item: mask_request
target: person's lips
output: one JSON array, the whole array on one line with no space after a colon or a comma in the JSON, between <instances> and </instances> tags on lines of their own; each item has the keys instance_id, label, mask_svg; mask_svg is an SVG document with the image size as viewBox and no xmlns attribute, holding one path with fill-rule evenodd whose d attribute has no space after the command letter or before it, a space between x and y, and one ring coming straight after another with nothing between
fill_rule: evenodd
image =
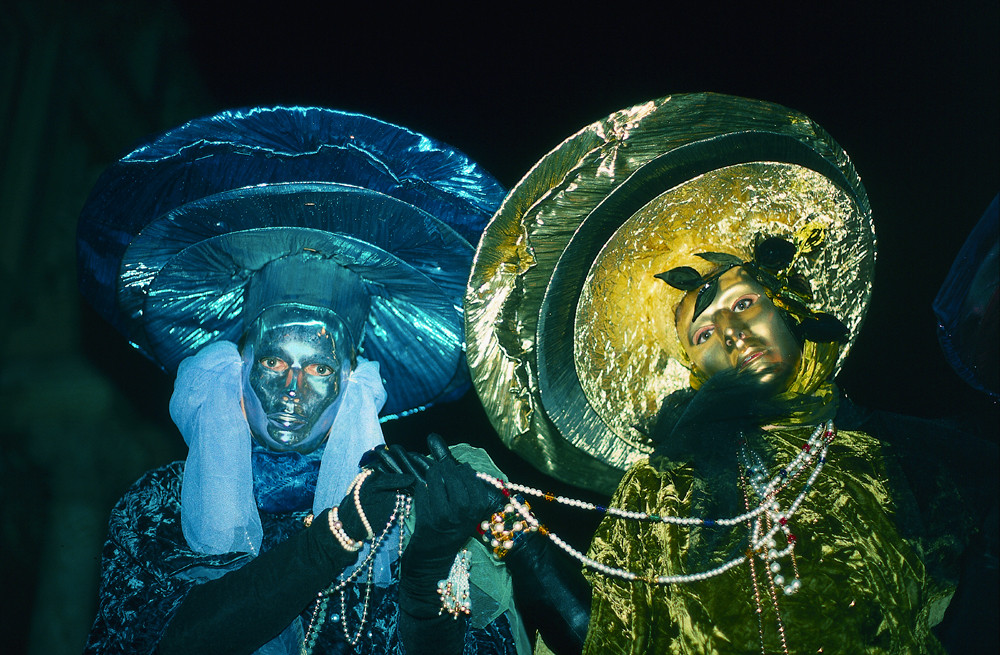
<instances>
[{"instance_id":1,"label":"person's lips","mask_svg":"<svg viewBox=\"0 0 1000 655\"><path fill-rule=\"evenodd\" d=\"M739 365L739 369L742 370L746 368L759 359L764 355L764 351L753 351L746 354L741 360Z\"/></svg>"},{"instance_id":2,"label":"person's lips","mask_svg":"<svg viewBox=\"0 0 1000 655\"><path fill-rule=\"evenodd\" d=\"M282 429L289 430L295 430L305 425L305 421L295 415L283 412L282 412L269 415L269 422Z\"/></svg>"}]
</instances>

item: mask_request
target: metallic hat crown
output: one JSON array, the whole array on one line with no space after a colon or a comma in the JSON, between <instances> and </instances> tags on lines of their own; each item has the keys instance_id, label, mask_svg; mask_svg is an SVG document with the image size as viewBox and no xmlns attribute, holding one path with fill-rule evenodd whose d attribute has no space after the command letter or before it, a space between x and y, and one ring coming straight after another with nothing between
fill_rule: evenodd
<instances>
[{"instance_id":1,"label":"metallic hat crown","mask_svg":"<svg viewBox=\"0 0 1000 655\"><path fill-rule=\"evenodd\" d=\"M649 420L666 394L689 385L689 371L678 344L672 316L682 294L655 277L677 266L691 266L703 274L712 266L696 254L715 251L750 260L756 238L822 233L822 256L807 263L817 291L815 310L829 312L847 324L853 339L866 311L874 265L875 242L867 196L847 155L825 131L802 114L774 104L716 94L700 93L670 96L618 111L571 136L537 163L509 194L480 241L466 296L467 353L476 389L505 444L546 472L580 486L611 491L625 468L651 450L636 425Z\"/></svg>"}]
</instances>

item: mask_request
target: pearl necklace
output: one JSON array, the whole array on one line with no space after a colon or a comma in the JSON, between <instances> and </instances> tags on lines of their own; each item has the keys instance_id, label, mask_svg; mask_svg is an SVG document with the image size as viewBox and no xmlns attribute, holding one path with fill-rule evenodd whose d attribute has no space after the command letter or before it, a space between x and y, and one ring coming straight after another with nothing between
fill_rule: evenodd
<instances>
[{"instance_id":1,"label":"pearl necklace","mask_svg":"<svg viewBox=\"0 0 1000 655\"><path fill-rule=\"evenodd\" d=\"M363 632L368 613L376 555L394 524L398 523L400 529L399 533L398 554L402 556L403 546L403 525L410 513L412 498L403 494L397 494L395 507L385 527L380 534L375 535L368 540L370 547L365 559L350 572L346 577L340 574L337 581L318 593L315 606L302 644L301 655L310 655L318 637L320 627L326 619L327 606L330 598L334 593L339 593L341 608L341 626L345 638L352 647L358 643ZM360 577L363 570L366 574L365 589L361 619L356 632L352 635L347 625L346 587ZM348 494L358 481L363 482L364 478L359 475L348 489Z\"/></svg>"},{"instance_id":2,"label":"pearl necklace","mask_svg":"<svg viewBox=\"0 0 1000 655\"><path fill-rule=\"evenodd\" d=\"M755 554L771 565L772 572L776 559L792 554L796 539L787 526L788 521L797 511L823 467L829 444L836 434L832 421L817 426L794 460L782 469L765 485L761 466L749 467L750 481L760 501L757 507L736 517L712 520L699 518L660 515L602 506L545 492L522 485L503 481L483 473L477 473L477 477L495 486L509 498L510 504L526 522L530 531L540 531L559 547L587 567L605 575L632 581L639 580L658 585L694 582L717 576L751 559ZM603 512L624 519L680 525L731 526L752 520L750 545L745 553L709 570L692 574L652 576L610 566L591 558L571 546L539 522L530 511L512 495L511 490L582 509ZM784 511L776 499L777 493L785 488L812 460L816 460L808 480L792 503ZM774 537L782 531L787 545L779 551ZM795 582L784 589L787 593L795 593L801 584L796 575ZM766 530L761 521L762 516L767 521Z\"/></svg>"}]
</instances>

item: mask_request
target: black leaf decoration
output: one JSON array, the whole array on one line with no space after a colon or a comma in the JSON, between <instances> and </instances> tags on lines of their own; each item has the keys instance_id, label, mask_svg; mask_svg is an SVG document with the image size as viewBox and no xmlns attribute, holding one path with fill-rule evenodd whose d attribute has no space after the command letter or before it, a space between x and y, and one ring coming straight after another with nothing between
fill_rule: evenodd
<instances>
[{"instance_id":1,"label":"black leaf decoration","mask_svg":"<svg viewBox=\"0 0 1000 655\"><path fill-rule=\"evenodd\" d=\"M776 295L772 300L775 305L794 316L801 317L807 317L813 314L811 310L804 304L790 295L786 294L784 295Z\"/></svg>"},{"instance_id":2,"label":"black leaf decoration","mask_svg":"<svg viewBox=\"0 0 1000 655\"><path fill-rule=\"evenodd\" d=\"M762 268L775 273L788 267L796 253L796 247L789 241L780 237L769 237L755 246L754 260Z\"/></svg>"},{"instance_id":3,"label":"black leaf decoration","mask_svg":"<svg viewBox=\"0 0 1000 655\"><path fill-rule=\"evenodd\" d=\"M847 341L849 335L847 327L838 319L830 314L822 313L816 313L804 319L800 326L802 338L818 343L837 342L843 343Z\"/></svg>"},{"instance_id":4,"label":"black leaf decoration","mask_svg":"<svg viewBox=\"0 0 1000 655\"><path fill-rule=\"evenodd\" d=\"M727 267L739 266L743 264L743 260L737 256L725 253L711 252L706 252L704 253L698 253L697 256L711 263L722 266L729 266Z\"/></svg>"},{"instance_id":5,"label":"black leaf decoration","mask_svg":"<svg viewBox=\"0 0 1000 655\"><path fill-rule=\"evenodd\" d=\"M774 275L758 267L754 267L753 274L755 278L760 284L773 292L778 292L781 288L781 283Z\"/></svg>"},{"instance_id":6,"label":"black leaf decoration","mask_svg":"<svg viewBox=\"0 0 1000 655\"><path fill-rule=\"evenodd\" d=\"M684 291L691 291L697 288L703 284L702 276L694 269L690 267L678 267L665 272L654 275L674 288Z\"/></svg>"},{"instance_id":7,"label":"black leaf decoration","mask_svg":"<svg viewBox=\"0 0 1000 655\"><path fill-rule=\"evenodd\" d=\"M710 305L717 295L719 284L718 277L714 277L702 286L697 295L692 321L696 320L705 309Z\"/></svg>"},{"instance_id":8,"label":"black leaf decoration","mask_svg":"<svg viewBox=\"0 0 1000 655\"><path fill-rule=\"evenodd\" d=\"M801 274L796 273L788 276L787 281L787 285L790 290L801 297L811 301L813 298L811 286L808 280Z\"/></svg>"}]
</instances>

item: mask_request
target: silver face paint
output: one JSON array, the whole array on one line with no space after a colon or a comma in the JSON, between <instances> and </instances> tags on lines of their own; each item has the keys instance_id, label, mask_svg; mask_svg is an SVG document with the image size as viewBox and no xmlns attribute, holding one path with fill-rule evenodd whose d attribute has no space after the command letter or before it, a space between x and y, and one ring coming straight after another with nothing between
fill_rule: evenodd
<instances>
[{"instance_id":1,"label":"silver face paint","mask_svg":"<svg viewBox=\"0 0 1000 655\"><path fill-rule=\"evenodd\" d=\"M337 321L306 308L282 307L262 314L248 332L243 349L244 371L244 403L252 434L257 442L275 451L312 452L326 440L337 410L342 389L350 370L351 341Z\"/></svg>"}]
</instances>

